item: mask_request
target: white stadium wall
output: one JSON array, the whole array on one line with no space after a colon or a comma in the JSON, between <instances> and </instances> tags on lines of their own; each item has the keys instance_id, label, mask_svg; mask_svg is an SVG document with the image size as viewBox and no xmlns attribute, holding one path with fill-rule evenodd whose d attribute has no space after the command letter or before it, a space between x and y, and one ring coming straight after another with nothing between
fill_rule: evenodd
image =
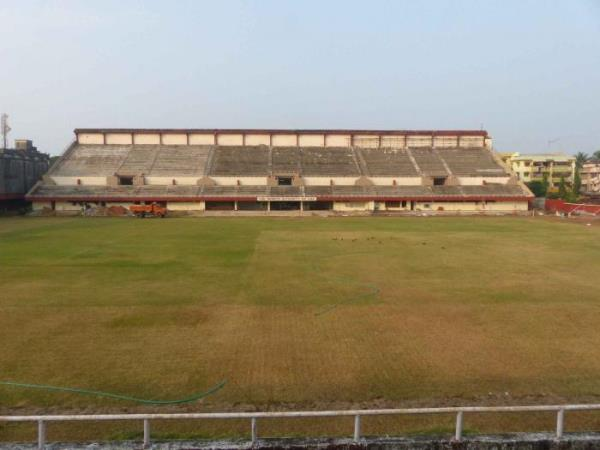
<instances>
[{"instance_id":1,"label":"white stadium wall","mask_svg":"<svg viewBox=\"0 0 600 450\"><path fill-rule=\"evenodd\" d=\"M134 144L143 145L159 145L161 142L161 135L157 133L134 133L133 138Z\"/></svg>"},{"instance_id":2,"label":"white stadium wall","mask_svg":"<svg viewBox=\"0 0 600 450\"><path fill-rule=\"evenodd\" d=\"M201 177L189 177L175 176L169 177L159 176L144 176L145 184L150 185L196 185ZM172 182L175 181L175 183Z\"/></svg>"},{"instance_id":3,"label":"white stadium wall","mask_svg":"<svg viewBox=\"0 0 600 450\"><path fill-rule=\"evenodd\" d=\"M301 178L306 186L327 186L331 184L341 186L350 186L355 185L359 177L316 177L306 176Z\"/></svg>"},{"instance_id":4,"label":"white stadium wall","mask_svg":"<svg viewBox=\"0 0 600 450\"><path fill-rule=\"evenodd\" d=\"M215 138L214 134L200 133L189 133L189 145L215 145Z\"/></svg>"},{"instance_id":5,"label":"white stadium wall","mask_svg":"<svg viewBox=\"0 0 600 450\"><path fill-rule=\"evenodd\" d=\"M201 201L196 202L167 202L167 206L168 210L175 211L191 212L192 211L201 211L205 210L205 202Z\"/></svg>"},{"instance_id":6,"label":"white stadium wall","mask_svg":"<svg viewBox=\"0 0 600 450\"><path fill-rule=\"evenodd\" d=\"M188 136L185 134L163 134L162 137L162 143L165 145L187 145L188 143Z\"/></svg>"},{"instance_id":7,"label":"white stadium wall","mask_svg":"<svg viewBox=\"0 0 600 450\"><path fill-rule=\"evenodd\" d=\"M97 177L83 176L79 177L73 176L50 176L51 180L58 185L71 186L79 185L98 186L103 186L107 185L107 176Z\"/></svg>"},{"instance_id":8,"label":"white stadium wall","mask_svg":"<svg viewBox=\"0 0 600 450\"><path fill-rule=\"evenodd\" d=\"M370 148L441 147L484 147L491 148L491 138L482 136L473 136L417 134L404 135L400 134L380 134L376 132L369 134L353 134L329 132L318 133L286 132L255 132L251 130L236 132L222 131L217 130L213 132L175 131L134 131L127 132L116 131L98 132L77 132L77 142L81 144L106 145L128 145L132 144L143 145L220 145L224 146L261 145L286 146L324 147L347 147L354 146Z\"/></svg>"}]
</instances>

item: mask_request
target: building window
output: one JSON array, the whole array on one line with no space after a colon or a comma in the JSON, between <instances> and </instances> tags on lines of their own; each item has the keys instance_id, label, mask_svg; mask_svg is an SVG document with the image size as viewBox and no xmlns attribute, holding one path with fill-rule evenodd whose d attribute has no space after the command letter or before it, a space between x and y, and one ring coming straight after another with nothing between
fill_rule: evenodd
<instances>
[{"instance_id":1,"label":"building window","mask_svg":"<svg viewBox=\"0 0 600 450\"><path fill-rule=\"evenodd\" d=\"M133 185L133 177L129 176L121 176L117 179L119 180L119 185Z\"/></svg>"},{"instance_id":2,"label":"building window","mask_svg":"<svg viewBox=\"0 0 600 450\"><path fill-rule=\"evenodd\" d=\"M434 177L433 180L433 185L437 186L444 185L446 181L446 177Z\"/></svg>"},{"instance_id":3,"label":"building window","mask_svg":"<svg viewBox=\"0 0 600 450\"><path fill-rule=\"evenodd\" d=\"M400 202L398 201L386 201L385 204L386 208L400 208Z\"/></svg>"},{"instance_id":4,"label":"building window","mask_svg":"<svg viewBox=\"0 0 600 450\"><path fill-rule=\"evenodd\" d=\"M277 184L280 186L291 186L292 184L292 177L277 177Z\"/></svg>"}]
</instances>

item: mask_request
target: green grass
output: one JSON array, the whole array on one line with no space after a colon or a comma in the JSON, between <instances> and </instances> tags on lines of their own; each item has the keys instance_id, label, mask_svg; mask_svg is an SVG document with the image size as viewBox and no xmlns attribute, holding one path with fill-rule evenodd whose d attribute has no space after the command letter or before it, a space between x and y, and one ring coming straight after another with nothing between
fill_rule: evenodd
<instances>
[{"instance_id":1,"label":"green grass","mask_svg":"<svg viewBox=\"0 0 600 450\"><path fill-rule=\"evenodd\" d=\"M600 401L600 289L600 227L536 218L221 218L150 220L87 218L0 218L0 380L5 380L102 390L136 397L165 399L186 397L227 379L225 388L199 405L153 408L99 398L0 387L0 414L79 411L188 411L438 405ZM451 428L451 422L435 419L372 420L374 432L397 426L414 432ZM346 433L352 427L342 420L335 426L305 420L298 431L286 425L272 424L272 433ZM214 422L202 429L169 423L163 434L219 436L229 433L231 424ZM474 418L466 425L478 430L510 427L514 422L504 418ZM0 425L0 440L28 437L24 427ZM531 427L552 426L552 417L531 420ZM583 416L566 424L586 428L592 419ZM87 436L82 425L70 425L70 436ZM135 428L104 431L104 437L139 431ZM247 423L233 429L245 433Z\"/></svg>"}]
</instances>

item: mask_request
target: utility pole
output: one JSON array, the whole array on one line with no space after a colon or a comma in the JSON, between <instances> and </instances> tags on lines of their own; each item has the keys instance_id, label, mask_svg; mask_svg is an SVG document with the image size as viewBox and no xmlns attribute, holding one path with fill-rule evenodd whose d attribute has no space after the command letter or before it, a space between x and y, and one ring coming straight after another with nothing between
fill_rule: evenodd
<instances>
[{"instance_id":1,"label":"utility pole","mask_svg":"<svg viewBox=\"0 0 600 450\"><path fill-rule=\"evenodd\" d=\"M8 134L11 130L10 126L8 124L8 117L9 117L6 113L2 113L0 117L0 133L2 134L3 146L2 148L5 149L7 148L7 138Z\"/></svg>"}]
</instances>

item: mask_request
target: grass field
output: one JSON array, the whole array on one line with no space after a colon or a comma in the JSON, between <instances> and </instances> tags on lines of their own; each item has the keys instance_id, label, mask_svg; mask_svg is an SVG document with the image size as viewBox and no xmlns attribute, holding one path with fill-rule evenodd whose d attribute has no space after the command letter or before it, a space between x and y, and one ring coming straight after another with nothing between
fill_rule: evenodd
<instances>
[{"instance_id":1,"label":"grass field","mask_svg":"<svg viewBox=\"0 0 600 450\"><path fill-rule=\"evenodd\" d=\"M45 412L262 410L465 404L543 403L562 401L600 401L600 227L536 218L222 218L150 220L86 218L0 218L0 380L95 389L145 398L183 398L226 379L226 387L200 404L158 408L105 399L0 386L0 414ZM374 419L365 422L365 431L447 431L453 419L426 417L418 419ZM350 419L265 424L261 431L277 434L311 433L351 433ZM517 418L510 416L474 417L465 424L470 430L489 430L516 425L552 429L551 414ZM163 434L211 436L247 431L247 423L213 423L164 425ZM135 431L109 425L91 430L80 424L50 427L50 438L86 437L93 431L106 437L127 436ZM0 425L0 440L33 438L33 427ZM571 415L566 426L583 428L598 425L599 415Z\"/></svg>"}]
</instances>

